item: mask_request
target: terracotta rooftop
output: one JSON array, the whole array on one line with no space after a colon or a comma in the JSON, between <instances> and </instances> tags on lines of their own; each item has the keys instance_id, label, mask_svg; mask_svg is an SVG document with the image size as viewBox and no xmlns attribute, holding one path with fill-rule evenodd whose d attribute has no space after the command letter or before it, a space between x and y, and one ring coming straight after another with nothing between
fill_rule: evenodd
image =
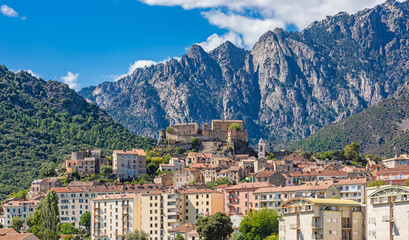
<instances>
[{"instance_id":1,"label":"terracotta rooftop","mask_svg":"<svg viewBox=\"0 0 409 240\"><path fill-rule=\"evenodd\" d=\"M189 232L194 231L197 229L197 226L191 223L187 223L183 224L179 226L172 228L174 229L169 230L169 232L181 233L185 233Z\"/></svg>"},{"instance_id":2,"label":"terracotta rooftop","mask_svg":"<svg viewBox=\"0 0 409 240\"><path fill-rule=\"evenodd\" d=\"M257 189L254 193L260 193L279 192L291 192L300 191L319 190L323 190L328 188L333 185L332 182L326 181L320 181L318 182L308 183L306 184L294 186L276 187L271 187L261 188Z\"/></svg>"},{"instance_id":3,"label":"terracotta rooftop","mask_svg":"<svg viewBox=\"0 0 409 240\"><path fill-rule=\"evenodd\" d=\"M131 199L135 197L137 195L134 193L129 193L127 194L115 194L99 195L92 199L93 201L110 200L127 199Z\"/></svg>"},{"instance_id":4,"label":"terracotta rooftop","mask_svg":"<svg viewBox=\"0 0 409 240\"><path fill-rule=\"evenodd\" d=\"M309 162L309 161L300 155L296 153L293 153L283 158L282 161L292 161L305 162Z\"/></svg>"},{"instance_id":5,"label":"terracotta rooftop","mask_svg":"<svg viewBox=\"0 0 409 240\"><path fill-rule=\"evenodd\" d=\"M335 185L347 185L360 184L364 184L369 181L365 178L353 178L349 179L340 179L335 181L334 184Z\"/></svg>"},{"instance_id":6,"label":"terracotta rooftop","mask_svg":"<svg viewBox=\"0 0 409 240\"><path fill-rule=\"evenodd\" d=\"M401 166L394 168L390 168L379 170L377 174L379 175L380 174L387 174L397 172L395 173L402 172L409 172L409 166Z\"/></svg>"},{"instance_id":7,"label":"terracotta rooftop","mask_svg":"<svg viewBox=\"0 0 409 240\"><path fill-rule=\"evenodd\" d=\"M270 177L277 172L279 171L273 170L264 170L260 172L255 174L255 177L259 178L263 178Z\"/></svg>"},{"instance_id":8,"label":"terracotta rooftop","mask_svg":"<svg viewBox=\"0 0 409 240\"><path fill-rule=\"evenodd\" d=\"M204 193L202 194L213 193L220 193L220 192L210 189L189 189L187 190L181 190L180 192L183 194L197 194Z\"/></svg>"},{"instance_id":9,"label":"terracotta rooftop","mask_svg":"<svg viewBox=\"0 0 409 240\"><path fill-rule=\"evenodd\" d=\"M136 154L140 156L146 156L146 154L144 150L142 149L133 149L132 151L124 150L114 150L114 153L119 154L129 154L133 155Z\"/></svg>"},{"instance_id":10,"label":"terracotta rooftop","mask_svg":"<svg viewBox=\"0 0 409 240\"><path fill-rule=\"evenodd\" d=\"M64 193L85 192L119 192L130 191L134 192L143 191L150 191L158 189L162 187L162 185L158 184L128 184L124 185L104 185L88 187L89 186L83 187L67 187L53 188L49 190L53 190L57 193Z\"/></svg>"},{"instance_id":11,"label":"terracotta rooftop","mask_svg":"<svg viewBox=\"0 0 409 240\"><path fill-rule=\"evenodd\" d=\"M252 182L250 183L240 183L236 185L232 185L227 187L226 190L232 190L249 189L255 189L259 188L272 186L272 184L267 182Z\"/></svg>"}]
</instances>

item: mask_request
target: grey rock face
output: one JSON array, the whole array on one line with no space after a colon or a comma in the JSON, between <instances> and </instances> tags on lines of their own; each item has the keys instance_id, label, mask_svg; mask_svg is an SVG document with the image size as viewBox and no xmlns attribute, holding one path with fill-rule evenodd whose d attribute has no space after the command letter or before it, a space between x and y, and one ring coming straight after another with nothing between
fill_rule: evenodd
<instances>
[{"instance_id":1,"label":"grey rock face","mask_svg":"<svg viewBox=\"0 0 409 240\"><path fill-rule=\"evenodd\" d=\"M409 66L409 2L389 1L372 9L367 9L352 15L341 13L312 24L301 32L288 32L278 29L264 33L251 51L238 48L228 41L207 54L199 45L193 45L187 54L178 61L172 60L166 63L135 70L134 73L116 82L106 82L96 87L85 88L80 93L91 101L104 108L118 121L136 133L156 137L157 130L176 123L189 122L205 123L213 119L243 119L252 140L261 137L269 140L274 146L284 146L289 143L311 135L323 127L358 112L394 94L399 87L403 85Z\"/></svg>"}]
</instances>

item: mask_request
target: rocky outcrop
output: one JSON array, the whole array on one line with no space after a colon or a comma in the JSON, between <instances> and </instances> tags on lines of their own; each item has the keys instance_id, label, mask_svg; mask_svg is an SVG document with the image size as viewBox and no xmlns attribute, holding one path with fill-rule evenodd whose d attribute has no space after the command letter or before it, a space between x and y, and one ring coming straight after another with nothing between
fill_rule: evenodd
<instances>
[{"instance_id":1,"label":"rocky outcrop","mask_svg":"<svg viewBox=\"0 0 409 240\"><path fill-rule=\"evenodd\" d=\"M130 75L116 82L106 82L96 87L91 87L81 90L82 95L108 111L114 118L136 133L152 136L157 135L157 130L176 123L191 122L204 123L214 119L242 119L245 123L245 128L249 130L250 140L254 140L260 137L267 139L275 146L283 146L317 132L322 127L341 120L393 95L405 81L409 66L409 2L388 1L371 9L366 9L353 15L341 13L312 24L301 32L288 32L278 29L264 33L251 51L238 48L228 41L207 54L199 45L193 45L188 53L179 60L175 60L149 67L137 69Z\"/></svg>"}]
</instances>

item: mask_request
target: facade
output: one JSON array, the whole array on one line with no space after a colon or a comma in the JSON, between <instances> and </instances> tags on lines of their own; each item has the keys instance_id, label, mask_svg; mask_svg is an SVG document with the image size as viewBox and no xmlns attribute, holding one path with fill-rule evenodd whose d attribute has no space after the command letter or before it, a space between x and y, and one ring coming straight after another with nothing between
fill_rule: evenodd
<instances>
[{"instance_id":1,"label":"facade","mask_svg":"<svg viewBox=\"0 0 409 240\"><path fill-rule=\"evenodd\" d=\"M135 215L134 207L136 194L115 194L111 195L101 195L92 199L91 204L91 240L105 240L112 239L125 240L126 234L133 231L134 227Z\"/></svg>"},{"instance_id":2,"label":"facade","mask_svg":"<svg viewBox=\"0 0 409 240\"><path fill-rule=\"evenodd\" d=\"M333 184L337 187L340 192L340 199L344 199L353 200L360 203L364 203L365 199L365 193L367 185L371 182L366 178L364 177L365 178L344 179L335 180Z\"/></svg>"},{"instance_id":3,"label":"facade","mask_svg":"<svg viewBox=\"0 0 409 240\"><path fill-rule=\"evenodd\" d=\"M253 193L254 197L254 209L258 210L263 208L267 208L276 209L281 204L294 198L339 198L340 194L339 190L331 182L327 181L325 182L318 182L307 184L295 186L277 187L267 187L258 189Z\"/></svg>"},{"instance_id":4,"label":"facade","mask_svg":"<svg viewBox=\"0 0 409 240\"><path fill-rule=\"evenodd\" d=\"M88 150L82 150L78 152L71 152L71 159L66 161L66 165L67 173L72 173L75 171L81 175L85 175L87 176L95 174L100 172L100 166L108 164L107 158L102 156L100 148L92 151Z\"/></svg>"},{"instance_id":5,"label":"facade","mask_svg":"<svg viewBox=\"0 0 409 240\"><path fill-rule=\"evenodd\" d=\"M91 210L91 200L96 197L102 195L117 194L140 193L144 193L152 191L155 191L163 187L160 185L154 184L134 185L131 184L127 185L117 185L85 187L66 187L51 189L56 192L59 199L59 203L58 206L60 210L60 217L61 223L72 223L76 228L80 228L80 219L81 215Z\"/></svg>"},{"instance_id":6,"label":"facade","mask_svg":"<svg viewBox=\"0 0 409 240\"><path fill-rule=\"evenodd\" d=\"M253 192L260 188L273 186L267 182L260 182L258 183L240 183L236 185L229 186L225 188L224 196L224 200L226 204L224 208L225 213L229 215L234 214L241 214L246 215L250 210L254 208L253 204L255 199L254 198Z\"/></svg>"},{"instance_id":7,"label":"facade","mask_svg":"<svg viewBox=\"0 0 409 240\"><path fill-rule=\"evenodd\" d=\"M37 207L40 202L41 196L39 196L31 200L17 199L14 198L5 200L2 204L3 205L4 217L4 228L7 228L11 226L11 222L13 217L17 216L25 220L28 215L34 214L35 211ZM27 225L26 227L24 224L23 229L27 229Z\"/></svg>"},{"instance_id":8,"label":"facade","mask_svg":"<svg viewBox=\"0 0 409 240\"><path fill-rule=\"evenodd\" d=\"M181 210L181 218L184 223L193 223L197 220L200 215L211 215L220 212L224 212L224 194L220 192L214 190L206 189L193 189L187 190L180 191L181 196L180 200Z\"/></svg>"},{"instance_id":9,"label":"facade","mask_svg":"<svg viewBox=\"0 0 409 240\"><path fill-rule=\"evenodd\" d=\"M182 168L174 172L173 179L173 185L175 188L179 188L187 184L194 183L203 183L203 176L200 170L199 169L189 168Z\"/></svg>"},{"instance_id":10,"label":"facade","mask_svg":"<svg viewBox=\"0 0 409 240\"><path fill-rule=\"evenodd\" d=\"M380 187L375 187L367 188L366 215L366 232L367 240L383 239L384 240L388 239L393 240L405 240L409 239L409 233L408 229L409 223L409 187L403 186L382 186Z\"/></svg>"},{"instance_id":11,"label":"facade","mask_svg":"<svg viewBox=\"0 0 409 240\"><path fill-rule=\"evenodd\" d=\"M173 175L170 173L166 173L155 177L154 179L154 183L163 185L164 186L169 186L173 185Z\"/></svg>"},{"instance_id":12,"label":"facade","mask_svg":"<svg viewBox=\"0 0 409 240\"><path fill-rule=\"evenodd\" d=\"M113 170L119 180L133 179L133 178L137 177L146 173L146 155L144 149L133 149L132 151L118 150L113 151Z\"/></svg>"},{"instance_id":13,"label":"facade","mask_svg":"<svg viewBox=\"0 0 409 240\"><path fill-rule=\"evenodd\" d=\"M405 185L406 181L409 177L409 166L398 166L400 167L393 168L389 168L377 171L377 178L380 179L384 180L387 184L392 185Z\"/></svg>"},{"instance_id":14,"label":"facade","mask_svg":"<svg viewBox=\"0 0 409 240\"><path fill-rule=\"evenodd\" d=\"M363 215L360 203L350 200L328 199L304 198L295 198L284 203L280 208L283 216L279 223L279 238L285 240L285 239L304 240L316 239L335 240L359 240L363 239Z\"/></svg>"},{"instance_id":15,"label":"facade","mask_svg":"<svg viewBox=\"0 0 409 240\"><path fill-rule=\"evenodd\" d=\"M29 195L31 198L43 193L47 192L48 190L52 188L61 187L62 185L61 181L59 179L55 178L50 178L52 179L42 179L34 180L31 185Z\"/></svg>"},{"instance_id":16,"label":"facade","mask_svg":"<svg viewBox=\"0 0 409 240\"><path fill-rule=\"evenodd\" d=\"M211 160L211 154L209 154L198 152L189 152L188 156L186 158L186 165L190 165L198 163L203 164L210 164Z\"/></svg>"},{"instance_id":17,"label":"facade","mask_svg":"<svg viewBox=\"0 0 409 240\"><path fill-rule=\"evenodd\" d=\"M181 135L193 135L198 134L198 132L199 128L197 123L185 123L181 124L175 124L173 127L174 134Z\"/></svg>"},{"instance_id":18,"label":"facade","mask_svg":"<svg viewBox=\"0 0 409 240\"><path fill-rule=\"evenodd\" d=\"M185 164L184 160L180 160L177 158L172 158L169 160L169 164L160 164L159 167L160 171L164 171L166 170L172 172L173 172L182 168L186 165Z\"/></svg>"},{"instance_id":19,"label":"facade","mask_svg":"<svg viewBox=\"0 0 409 240\"><path fill-rule=\"evenodd\" d=\"M169 239L173 240L175 239L177 235L181 235L185 240L199 240L200 238L200 237L196 230L197 230L197 226L191 223L186 223L174 228L169 231L171 235L171 238Z\"/></svg>"},{"instance_id":20,"label":"facade","mask_svg":"<svg viewBox=\"0 0 409 240\"><path fill-rule=\"evenodd\" d=\"M388 168L394 168L402 166L409 166L409 155L407 154L403 154L399 156L396 156L393 158L382 160L382 163Z\"/></svg>"},{"instance_id":21,"label":"facade","mask_svg":"<svg viewBox=\"0 0 409 240\"><path fill-rule=\"evenodd\" d=\"M279 171L275 170L263 170L253 175L253 181L256 182L268 182L276 186L286 186L286 179Z\"/></svg>"}]
</instances>

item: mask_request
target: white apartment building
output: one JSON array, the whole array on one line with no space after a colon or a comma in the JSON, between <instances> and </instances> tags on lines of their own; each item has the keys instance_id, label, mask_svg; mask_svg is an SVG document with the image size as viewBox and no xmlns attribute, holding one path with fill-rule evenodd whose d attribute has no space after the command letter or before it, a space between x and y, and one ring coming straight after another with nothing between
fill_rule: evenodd
<instances>
[{"instance_id":1,"label":"white apartment building","mask_svg":"<svg viewBox=\"0 0 409 240\"><path fill-rule=\"evenodd\" d=\"M17 216L25 220L26 217L34 213L42 197L39 196L31 200L14 199L14 198L3 201L4 218L3 222L4 220L3 226L4 224L4 228L9 228L11 224L12 220L13 217ZM27 229L27 225L26 227L24 224L23 229Z\"/></svg>"},{"instance_id":2,"label":"white apartment building","mask_svg":"<svg viewBox=\"0 0 409 240\"><path fill-rule=\"evenodd\" d=\"M279 240L310 240L314 239L337 240L363 240L363 220L361 206L358 202L350 200L331 199L309 198L294 198L284 203L281 207L282 218L279 222Z\"/></svg>"},{"instance_id":3,"label":"white apartment building","mask_svg":"<svg viewBox=\"0 0 409 240\"><path fill-rule=\"evenodd\" d=\"M136 185L128 184L126 185L111 185L107 186L103 185L99 186L83 187L66 187L51 189L56 192L59 199L59 203L58 206L60 210L60 217L61 223L72 223L76 228L80 228L80 216L86 212L90 212L91 208L91 200L96 197L100 195L120 194L133 193L144 193L157 190L162 186L155 184L150 184Z\"/></svg>"},{"instance_id":4,"label":"white apartment building","mask_svg":"<svg viewBox=\"0 0 409 240\"><path fill-rule=\"evenodd\" d=\"M349 179L339 179L334 181L334 185L339 189L340 193L340 199L345 199L352 200L356 201L360 203L364 203L365 199L365 194L366 188L369 182L366 178L351 178Z\"/></svg>"},{"instance_id":5,"label":"white apartment building","mask_svg":"<svg viewBox=\"0 0 409 240\"><path fill-rule=\"evenodd\" d=\"M133 149L132 151L118 150L113 151L113 170L119 180L133 179L133 178L137 177L146 173L146 155L144 149Z\"/></svg>"},{"instance_id":6,"label":"white apartment building","mask_svg":"<svg viewBox=\"0 0 409 240\"><path fill-rule=\"evenodd\" d=\"M91 240L125 240L126 234L133 231L134 227L134 219L135 212L134 207L136 198L136 194L116 194L112 195L101 195L92 199L91 210Z\"/></svg>"},{"instance_id":7,"label":"white apartment building","mask_svg":"<svg viewBox=\"0 0 409 240\"><path fill-rule=\"evenodd\" d=\"M169 160L169 164L160 164L159 167L160 171L162 171L162 172L166 170L172 172L174 172L184 167L185 166L185 162L184 160L180 160L177 158L172 158Z\"/></svg>"},{"instance_id":8,"label":"white apartment building","mask_svg":"<svg viewBox=\"0 0 409 240\"><path fill-rule=\"evenodd\" d=\"M405 240L409 239L409 233L408 229L409 223L409 187L405 186L389 186L373 187L367 188L366 215L366 232L367 240L387 240Z\"/></svg>"}]
</instances>

